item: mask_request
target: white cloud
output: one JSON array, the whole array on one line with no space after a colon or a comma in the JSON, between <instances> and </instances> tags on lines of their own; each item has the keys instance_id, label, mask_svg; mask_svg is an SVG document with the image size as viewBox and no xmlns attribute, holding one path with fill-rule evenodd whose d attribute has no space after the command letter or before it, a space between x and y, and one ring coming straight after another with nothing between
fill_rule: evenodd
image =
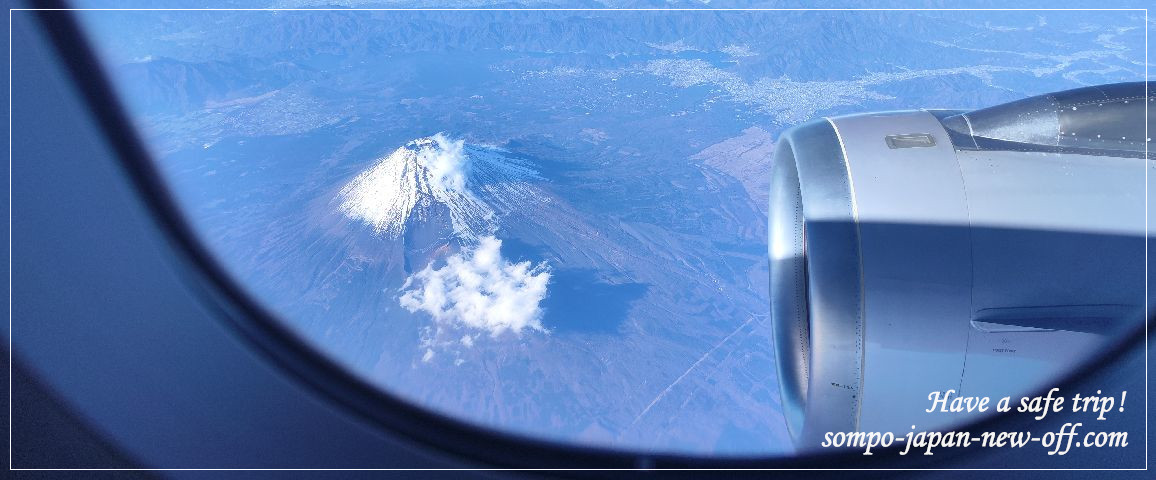
<instances>
[{"instance_id":1,"label":"white cloud","mask_svg":"<svg viewBox=\"0 0 1156 480\"><path fill-rule=\"evenodd\" d=\"M418 151L419 162L429 169L432 179L445 190L452 191L463 191L466 187L466 176L468 165L468 157L463 153L464 141L460 140L454 141L447 138L441 132L431 137L437 148L424 148Z\"/></svg>"},{"instance_id":2,"label":"white cloud","mask_svg":"<svg viewBox=\"0 0 1156 480\"><path fill-rule=\"evenodd\" d=\"M542 324L540 302L545 298L551 274L545 262L533 265L529 261L514 263L506 260L500 255L501 241L491 236L481 238L476 247L451 256L443 267L434 269L432 264L408 278L402 288L403 294L399 300L401 306L412 312L423 311L434 319L439 334L450 329L464 329L489 333L492 338L508 331L518 335L526 329L546 332ZM459 341L468 347L474 343L468 334Z\"/></svg>"}]
</instances>

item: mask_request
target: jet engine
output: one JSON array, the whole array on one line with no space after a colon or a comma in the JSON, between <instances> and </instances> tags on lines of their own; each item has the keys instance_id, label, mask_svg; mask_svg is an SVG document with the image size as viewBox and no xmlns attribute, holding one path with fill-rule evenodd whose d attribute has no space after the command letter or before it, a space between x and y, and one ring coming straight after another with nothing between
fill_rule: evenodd
<instances>
[{"instance_id":1,"label":"jet engine","mask_svg":"<svg viewBox=\"0 0 1156 480\"><path fill-rule=\"evenodd\" d=\"M861 114L818 119L785 131L777 144L770 186L769 241L771 314L783 410L791 436L800 450L816 448L826 432L895 432L941 429L974 416L928 413L930 393L953 391L952 396L1013 397L1014 402L1086 360L1112 336L1141 329L1145 320L1145 224L1147 212L1156 210L1145 194L1145 177L1153 167L1148 125L1156 124L1156 85L1139 82L1090 87L1039 96L974 111L928 110Z\"/></svg>"}]
</instances>

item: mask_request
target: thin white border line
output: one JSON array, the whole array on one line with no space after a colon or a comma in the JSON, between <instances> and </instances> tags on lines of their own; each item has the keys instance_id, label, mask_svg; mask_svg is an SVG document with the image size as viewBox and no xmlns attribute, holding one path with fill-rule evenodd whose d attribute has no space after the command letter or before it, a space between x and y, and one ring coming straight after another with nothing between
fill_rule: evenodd
<instances>
[{"instance_id":1,"label":"thin white border line","mask_svg":"<svg viewBox=\"0 0 1156 480\"><path fill-rule=\"evenodd\" d=\"M9 379L8 392L9 414L8 430L9 444L9 470L13 469L13 389L12 384L13 342L12 297L13 288L12 277L12 201L13 197L12 190L13 185L12 178L13 165L12 156L12 73L13 69L12 60L13 43L12 38L12 23L13 13L10 9L9 22L9 121L9 134L8 199L9 203L8 208L8 287L9 339L8 343L9 357Z\"/></svg>"},{"instance_id":2,"label":"thin white border line","mask_svg":"<svg viewBox=\"0 0 1156 480\"><path fill-rule=\"evenodd\" d=\"M13 162L12 113L12 26L13 12L1140 12L1144 12L1144 97L1148 98L1148 8L8 8L8 467L8 471L73 472L241 471L278 471L301 472L328 471L399 471L416 472L439 471L544 471L632 471L640 468L13 468L13 364L12 271ZM1144 468L663 468L670 471L975 471L1148 471L1148 252L1148 164L1144 163L1144 285L1144 410ZM1148 158L1148 102L1144 102L1144 158Z\"/></svg>"},{"instance_id":3,"label":"thin white border line","mask_svg":"<svg viewBox=\"0 0 1156 480\"><path fill-rule=\"evenodd\" d=\"M461 11L632 11L673 12L680 11L850 11L1073 11L1077 12L1088 11L1147 11L1147 9L1129 8L333 8L328 8L12 8L13 11L268 11L272 12L285 11Z\"/></svg>"},{"instance_id":4,"label":"thin white border line","mask_svg":"<svg viewBox=\"0 0 1156 480\"><path fill-rule=\"evenodd\" d=\"M1149 109L1152 102L1148 88L1149 77L1148 34L1150 27L1148 16L1148 9L1145 8L1144 34L1145 38L1145 117L1145 138L1144 147L1145 153L1143 165L1145 169L1144 182L1144 193L1145 199L1144 212L1145 235L1144 246L1145 257L1144 268L1144 279L1145 283L1144 296L1144 309L1145 347L1144 351L1145 359L1145 401L1146 405L1145 412L1145 470L1149 469L1149 419L1150 405L1148 336L1149 330L1148 322L1149 308L1149 248L1150 238L1148 218L1149 181L1148 173L1151 169L1150 164L1152 160L1148 156L1151 140L1148 122Z\"/></svg>"},{"instance_id":5,"label":"thin white border line","mask_svg":"<svg viewBox=\"0 0 1156 480\"><path fill-rule=\"evenodd\" d=\"M290 469L268 468L238 468L234 469L214 468L135 469L119 469L43 468L39 469L19 468L10 471L164 471L424 471L437 471L441 472L454 471L517 472L560 472L583 471L648 471L644 469L617 468L595 469L565 469L551 468L529 469L494 469L490 468L470 469L428 469L406 468L389 469L381 468L374 469L370 468L360 469L355 468L331 469L314 468ZM688 468L684 469L651 469L657 471L801 471L1147 471L1141 468L1093 469L998 469L994 468L984 469L870 469L854 468L842 469L820 468L790 468L768 469L742 468L726 469Z\"/></svg>"}]
</instances>

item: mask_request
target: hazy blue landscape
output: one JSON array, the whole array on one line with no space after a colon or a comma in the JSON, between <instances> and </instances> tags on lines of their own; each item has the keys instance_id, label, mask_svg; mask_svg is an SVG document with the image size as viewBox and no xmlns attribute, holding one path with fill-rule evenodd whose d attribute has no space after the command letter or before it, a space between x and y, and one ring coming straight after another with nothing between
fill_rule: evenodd
<instances>
[{"instance_id":1,"label":"hazy blue landscape","mask_svg":"<svg viewBox=\"0 0 1156 480\"><path fill-rule=\"evenodd\" d=\"M766 238L767 186L774 141L785 128L820 115L913 108L974 108L1081 85L1140 80L1144 74L1144 12L911 12L277 11L91 11L82 15L130 112L201 238L243 284L309 343L382 389L440 412L479 424L560 441L661 451L732 454L783 453L791 451L780 410L768 316ZM321 4L280 2L277 7Z\"/></svg>"}]
</instances>

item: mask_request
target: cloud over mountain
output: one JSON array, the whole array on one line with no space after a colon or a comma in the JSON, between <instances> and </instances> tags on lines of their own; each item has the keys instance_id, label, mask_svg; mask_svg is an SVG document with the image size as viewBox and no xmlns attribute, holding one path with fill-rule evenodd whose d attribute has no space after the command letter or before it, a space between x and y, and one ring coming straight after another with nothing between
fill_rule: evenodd
<instances>
[{"instance_id":1,"label":"cloud over mountain","mask_svg":"<svg viewBox=\"0 0 1156 480\"><path fill-rule=\"evenodd\" d=\"M539 305L546 295L551 274L545 262L533 265L528 261L512 263L501 256L501 240L487 236L482 238L477 246L449 257L445 265L435 269L432 264L409 277L402 288L403 293L398 303L411 312L421 311L431 315L439 330L464 328L468 331L487 333L493 338L507 331L518 335L527 330L546 331L541 322L542 311Z\"/></svg>"},{"instance_id":2,"label":"cloud over mountain","mask_svg":"<svg viewBox=\"0 0 1156 480\"><path fill-rule=\"evenodd\" d=\"M340 210L348 217L371 226L376 233L391 239L399 238L406 230L410 222L428 220L439 208L448 210L454 236L472 243L497 231L497 218L500 208L515 207L528 197L535 196L537 191L525 181L536 176L536 172L523 162L494 147L467 144L461 140L453 140L440 133L410 141L358 175L341 189L338 195Z\"/></svg>"}]
</instances>

